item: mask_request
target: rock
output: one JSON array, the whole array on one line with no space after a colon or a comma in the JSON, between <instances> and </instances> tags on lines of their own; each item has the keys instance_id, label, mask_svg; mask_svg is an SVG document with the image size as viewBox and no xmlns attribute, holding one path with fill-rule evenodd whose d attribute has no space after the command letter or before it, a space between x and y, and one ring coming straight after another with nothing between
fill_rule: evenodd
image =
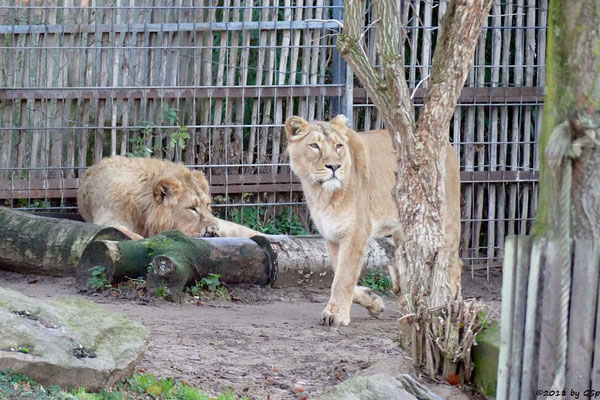
<instances>
[{"instance_id":1,"label":"rock","mask_svg":"<svg viewBox=\"0 0 600 400\"><path fill-rule=\"evenodd\" d=\"M472 356L474 366L473 371L473 382L476 388L482 392L488 398L492 398L496 396L496 391L498 364L500 341L500 334L499 323L495 323L483 330L476 336L477 345L473 347Z\"/></svg>"},{"instance_id":2,"label":"rock","mask_svg":"<svg viewBox=\"0 0 600 400\"><path fill-rule=\"evenodd\" d=\"M12 369L27 375L41 384L75 388L84 387L90 390L95 390L111 386L118 381L131 375L135 366L140 362L148 346L148 332L142 325L122 315L110 313L90 301L72 298L68 298L47 302L25 296L15 291L0 288L0 369Z\"/></svg>"},{"instance_id":3,"label":"rock","mask_svg":"<svg viewBox=\"0 0 600 400\"><path fill-rule=\"evenodd\" d=\"M411 365L413 363L400 354L390 356L386 357L376 362L367 368L357 373L357 376L369 376L379 374L383 374L401 378L403 374L408 374L412 376L418 376L419 372ZM466 393L462 391L459 387L450 385L445 382L437 383L433 381L426 380L419 383L432 393L432 397L437 396L445 400L469 400L471 397Z\"/></svg>"},{"instance_id":4,"label":"rock","mask_svg":"<svg viewBox=\"0 0 600 400\"><path fill-rule=\"evenodd\" d=\"M378 374L365 377L355 377L347 380L337 385L329 392L320 398L320 400L377 400L386 399L409 400L416 400L416 397L404 390L402 383L395 377L383 374Z\"/></svg>"}]
</instances>

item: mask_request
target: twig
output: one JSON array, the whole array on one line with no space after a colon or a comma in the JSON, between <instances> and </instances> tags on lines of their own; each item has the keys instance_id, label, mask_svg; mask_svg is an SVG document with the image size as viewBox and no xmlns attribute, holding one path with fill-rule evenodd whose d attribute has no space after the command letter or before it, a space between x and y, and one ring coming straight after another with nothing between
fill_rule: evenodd
<instances>
[{"instance_id":1,"label":"twig","mask_svg":"<svg viewBox=\"0 0 600 400\"><path fill-rule=\"evenodd\" d=\"M308 19L304 21L307 22L315 22L332 23L336 23L342 30L344 26L344 25L341 21L333 19L324 20L322 19Z\"/></svg>"},{"instance_id":2,"label":"twig","mask_svg":"<svg viewBox=\"0 0 600 400\"><path fill-rule=\"evenodd\" d=\"M368 25L367 25L365 29L361 35L359 39L359 42L364 40L364 38L366 34L373 25L381 21L381 18L377 18L377 19L373 21Z\"/></svg>"},{"instance_id":3,"label":"twig","mask_svg":"<svg viewBox=\"0 0 600 400\"><path fill-rule=\"evenodd\" d=\"M414 97L416 93L417 90L422 83L429 78L431 74L429 74L422 79L421 79L415 87L411 95L411 100L415 98Z\"/></svg>"}]
</instances>

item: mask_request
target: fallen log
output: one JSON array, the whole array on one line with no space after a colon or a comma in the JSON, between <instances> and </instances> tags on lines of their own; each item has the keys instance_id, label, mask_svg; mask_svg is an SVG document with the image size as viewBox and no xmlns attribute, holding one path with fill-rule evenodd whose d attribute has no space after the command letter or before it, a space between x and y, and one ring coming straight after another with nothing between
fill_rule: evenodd
<instances>
[{"instance_id":1,"label":"fallen log","mask_svg":"<svg viewBox=\"0 0 600 400\"><path fill-rule=\"evenodd\" d=\"M161 285L169 289L175 300L187 284L191 284L210 273L220 273L222 282L235 283L249 283L263 285L268 283L271 275L265 252L253 240L241 238L224 238L196 239L188 237L177 231L167 231L150 238L136 241L122 241L100 240L89 244L82 254L76 273L76 280L79 285L85 287L92 276L94 267L102 267L108 281L115 283L131 278L148 277L148 288L151 292Z\"/></svg>"},{"instance_id":2,"label":"fallen log","mask_svg":"<svg viewBox=\"0 0 600 400\"><path fill-rule=\"evenodd\" d=\"M23 273L31 273L55 276L73 276L84 248L91 242L95 240L128 240L126 236L119 231L113 228L63 219L50 218L0 207L0 269Z\"/></svg>"},{"instance_id":3,"label":"fallen log","mask_svg":"<svg viewBox=\"0 0 600 400\"><path fill-rule=\"evenodd\" d=\"M168 231L151 238L137 241L119 242L103 240L90 243L82 254L76 276L79 285L86 286L93 273L94 267L103 267L108 281L115 283L127 278L147 277L147 286L150 293L161 287L168 290L171 299L176 301L186 285L191 285L211 273L218 273L223 283L247 283L277 287L294 286L329 287L333 278L333 272L330 266L326 241L313 237L270 236L256 236L250 239L242 238L190 238L177 231ZM365 259L367 268L386 267L393 257L393 246L389 240L370 241Z\"/></svg>"}]
</instances>

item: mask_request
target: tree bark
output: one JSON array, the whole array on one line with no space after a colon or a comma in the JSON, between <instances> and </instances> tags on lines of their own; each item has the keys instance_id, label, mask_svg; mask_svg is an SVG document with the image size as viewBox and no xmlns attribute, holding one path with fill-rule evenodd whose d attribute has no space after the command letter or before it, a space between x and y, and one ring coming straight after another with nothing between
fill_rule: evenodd
<instances>
[{"instance_id":1,"label":"tree bark","mask_svg":"<svg viewBox=\"0 0 600 400\"><path fill-rule=\"evenodd\" d=\"M568 366L568 358L573 344L593 337L594 324L576 323L578 318L569 307L581 289L582 276L597 276L597 262L585 263L586 259L595 257L593 249L600 247L600 28L597 22L600 17L600 3L594 0L582 0L577 2L550 1L549 9L547 67L547 82L543 124L539 142L540 156L540 190L534 235L547 237L550 243L556 243L556 261L542 265L544 300L558 298L557 306L543 312L553 324L542 322L540 338L540 355L554 355L549 373L543 377L547 384L551 383L554 390L589 386L590 371L597 368L584 360L578 367ZM583 251L576 251L573 259L574 247L590 249L581 260ZM597 293L590 293L591 297L596 298ZM589 352L591 347L583 350Z\"/></svg>"},{"instance_id":2,"label":"tree bark","mask_svg":"<svg viewBox=\"0 0 600 400\"><path fill-rule=\"evenodd\" d=\"M377 48L381 61L381 71L377 71L368 61L362 40L362 26L364 18L364 1L350 0L345 2L343 31L337 41L337 48L353 70L384 119L387 129L393 134L398 160L397 183L394 192L397 200L400 220L405 229L404 242L399 244L396 254L397 273L405 314L413 313L416 299L420 299L430 308L439 306L452 298L448 273L448 255L441 251L444 241L445 160L450 121L473 57L475 45L492 0L451 1L441 23L441 30L433 59L433 67L423 107L416 124L399 48L402 31L396 0L374 0L372 4L376 11L378 32Z\"/></svg>"},{"instance_id":3,"label":"tree bark","mask_svg":"<svg viewBox=\"0 0 600 400\"><path fill-rule=\"evenodd\" d=\"M584 0L575 2L551 1L549 8L546 94L542 129L539 140L540 178L540 190L537 213L534 229L534 234L552 236L558 231L559 204L564 201L555 197L560 191L561 177L549 167L546 151L552 140L551 136L558 126L567 122L565 133L568 137L565 146L593 131L597 132L600 124L600 29L598 22L600 15L600 3L594 0ZM570 230L575 238L593 238L600 241L600 146L588 140L588 146L584 142L581 155L573 160L573 182L571 198L572 207ZM600 140L600 133L596 133L596 141Z\"/></svg>"},{"instance_id":4,"label":"tree bark","mask_svg":"<svg viewBox=\"0 0 600 400\"><path fill-rule=\"evenodd\" d=\"M395 190L401 223L405 228L404 249L399 248L396 257L400 276L407 278L402 280L401 287L405 293L421 293L428 298L427 304L430 308L439 306L449 301L452 297L448 272L449 254L440 251L444 243L444 216L446 172L444 167L446 163L445 147L449 140L450 122L470 66L481 27L491 5L492 0L480 0L471 2L450 2L446 13L441 22L441 31L433 58L432 71L424 102L414 135L407 134L398 129L393 129L397 142L403 144L399 147L397 184ZM412 304L410 297L406 304Z\"/></svg>"},{"instance_id":5,"label":"tree bark","mask_svg":"<svg viewBox=\"0 0 600 400\"><path fill-rule=\"evenodd\" d=\"M30 273L55 276L72 276L75 272L80 256L87 244L96 240L128 240L126 236L116 229L74 221L54 218L44 217L0 207L0 269L23 273Z\"/></svg>"},{"instance_id":6,"label":"tree bark","mask_svg":"<svg viewBox=\"0 0 600 400\"><path fill-rule=\"evenodd\" d=\"M415 365L425 368L432 378L441 373L445 377L470 368L470 344L459 324L466 323L451 315L463 315L468 306L460 297L460 290L453 291L449 268L452 259L458 264L458 234L455 243L450 240L458 210L451 208L458 205L446 204L446 175L452 173L458 175L458 164L447 151L450 121L472 60L475 46L492 0L450 1L441 23L430 76L424 103L417 122L405 77L402 54L399 47L404 33L400 20L397 0L375 0L371 2L376 18L372 23L378 27L376 48L381 62L380 71L369 63L362 40L365 1L347 0L344 9L344 27L336 45L342 56L346 60L376 106L393 138L398 164L397 179L394 191L404 235L396 239L395 268L391 272L403 316L400 329L402 346L410 350ZM442 305L449 304L456 294L457 299L450 308L458 311L444 316L440 311ZM441 368L439 357L432 357L443 336L445 341ZM478 313L472 312L466 325L475 326L478 322ZM474 337L477 330L469 330ZM446 172L446 166L455 170Z\"/></svg>"}]
</instances>

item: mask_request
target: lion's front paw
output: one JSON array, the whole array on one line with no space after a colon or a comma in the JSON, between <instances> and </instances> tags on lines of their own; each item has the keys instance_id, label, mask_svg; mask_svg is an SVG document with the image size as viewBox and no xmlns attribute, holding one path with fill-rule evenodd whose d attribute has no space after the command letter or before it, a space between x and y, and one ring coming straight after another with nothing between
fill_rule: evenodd
<instances>
[{"instance_id":1,"label":"lion's front paw","mask_svg":"<svg viewBox=\"0 0 600 400\"><path fill-rule=\"evenodd\" d=\"M350 322L350 317L348 312L342 312L339 308L329 305L322 311L321 320L321 324L327 326L332 326L336 327L340 326L347 326Z\"/></svg>"},{"instance_id":2,"label":"lion's front paw","mask_svg":"<svg viewBox=\"0 0 600 400\"><path fill-rule=\"evenodd\" d=\"M219 237L219 232L218 234L219 229L218 225L209 225L205 230L205 231L202 236L205 237Z\"/></svg>"}]
</instances>

